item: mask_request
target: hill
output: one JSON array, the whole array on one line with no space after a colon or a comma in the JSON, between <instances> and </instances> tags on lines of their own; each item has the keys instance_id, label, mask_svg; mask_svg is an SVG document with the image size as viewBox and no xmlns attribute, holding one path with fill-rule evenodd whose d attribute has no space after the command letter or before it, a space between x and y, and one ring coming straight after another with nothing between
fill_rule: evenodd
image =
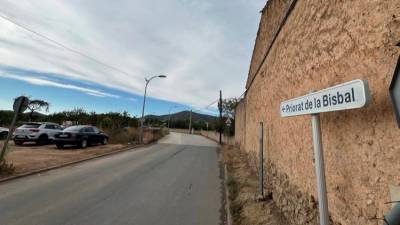
<instances>
[{"instance_id":1,"label":"hill","mask_svg":"<svg viewBox=\"0 0 400 225\"><path fill-rule=\"evenodd\" d=\"M195 121L204 121L209 123L213 123L219 118L217 117L209 115L193 112L192 113L192 120ZM190 117L190 111L183 111L172 114L171 115L171 120L188 120ZM167 114L165 115L158 115L160 116L154 115L150 115L146 116L146 118L153 119L157 119L163 121L168 121L169 117L169 115Z\"/></svg>"}]
</instances>

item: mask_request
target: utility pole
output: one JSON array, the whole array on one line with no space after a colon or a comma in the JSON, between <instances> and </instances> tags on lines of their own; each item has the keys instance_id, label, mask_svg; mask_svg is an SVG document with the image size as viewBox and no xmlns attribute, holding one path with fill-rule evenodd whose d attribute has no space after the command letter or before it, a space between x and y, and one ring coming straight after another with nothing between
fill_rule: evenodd
<instances>
[{"instance_id":1,"label":"utility pole","mask_svg":"<svg viewBox=\"0 0 400 225\"><path fill-rule=\"evenodd\" d=\"M222 138L223 126L222 111L222 92L220 89L220 97L218 107L219 105L220 119L220 126L219 131L220 135L219 140L220 144L222 144Z\"/></svg>"},{"instance_id":2,"label":"utility pole","mask_svg":"<svg viewBox=\"0 0 400 225\"><path fill-rule=\"evenodd\" d=\"M168 125L168 129L170 129L171 123L171 111L173 108L177 108L176 104L175 106L171 107L169 110Z\"/></svg>"},{"instance_id":3,"label":"utility pole","mask_svg":"<svg viewBox=\"0 0 400 225\"><path fill-rule=\"evenodd\" d=\"M190 110L190 114L189 127L189 134L193 133L192 132L192 110Z\"/></svg>"}]
</instances>

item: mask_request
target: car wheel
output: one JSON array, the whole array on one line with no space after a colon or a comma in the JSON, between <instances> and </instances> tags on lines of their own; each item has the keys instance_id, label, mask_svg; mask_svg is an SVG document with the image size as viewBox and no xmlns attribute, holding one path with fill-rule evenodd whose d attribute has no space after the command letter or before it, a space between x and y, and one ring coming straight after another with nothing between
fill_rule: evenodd
<instances>
[{"instance_id":1,"label":"car wheel","mask_svg":"<svg viewBox=\"0 0 400 225\"><path fill-rule=\"evenodd\" d=\"M107 145L108 143L108 138L104 138L102 142L102 145Z\"/></svg>"},{"instance_id":2,"label":"car wheel","mask_svg":"<svg viewBox=\"0 0 400 225\"><path fill-rule=\"evenodd\" d=\"M59 149L63 149L64 148L64 144L56 144L57 148Z\"/></svg>"},{"instance_id":3,"label":"car wheel","mask_svg":"<svg viewBox=\"0 0 400 225\"><path fill-rule=\"evenodd\" d=\"M45 145L49 143L49 140L47 136L45 135L41 135L36 143L39 145Z\"/></svg>"},{"instance_id":4,"label":"car wheel","mask_svg":"<svg viewBox=\"0 0 400 225\"><path fill-rule=\"evenodd\" d=\"M22 141L18 141L14 140L15 145L21 146L22 144L23 146L23 142Z\"/></svg>"},{"instance_id":5,"label":"car wheel","mask_svg":"<svg viewBox=\"0 0 400 225\"><path fill-rule=\"evenodd\" d=\"M84 139L80 142L79 147L85 149L86 148L88 144L87 139Z\"/></svg>"},{"instance_id":6,"label":"car wheel","mask_svg":"<svg viewBox=\"0 0 400 225\"><path fill-rule=\"evenodd\" d=\"M0 139L4 139L8 136L8 132L4 132L0 133Z\"/></svg>"}]
</instances>

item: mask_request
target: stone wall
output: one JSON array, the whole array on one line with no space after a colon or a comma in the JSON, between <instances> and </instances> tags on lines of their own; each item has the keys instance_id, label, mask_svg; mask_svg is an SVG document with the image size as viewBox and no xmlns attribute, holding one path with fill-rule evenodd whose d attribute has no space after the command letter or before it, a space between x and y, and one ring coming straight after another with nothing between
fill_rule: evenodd
<instances>
[{"instance_id":1,"label":"stone wall","mask_svg":"<svg viewBox=\"0 0 400 225\"><path fill-rule=\"evenodd\" d=\"M199 134L203 136L213 140L219 143L219 139L220 137L219 132L215 131L209 131L201 130ZM231 136L227 136L223 134L222 137L222 142L223 144L234 145L235 143L235 137Z\"/></svg>"},{"instance_id":2,"label":"stone wall","mask_svg":"<svg viewBox=\"0 0 400 225\"><path fill-rule=\"evenodd\" d=\"M146 128L148 129L144 129L143 134L143 143L147 144L150 143L154 142L160 139L166 135L169 134L169 130L165 128Z\"/></svg>"},{"instance_id":3,"label":"stone wall","mask_svg":"<svg viewBox=\"0 0 400 225\"><path fill-rule=\"evenodd\" d=\"M240 149L244 149L245 147L245 129L243 129L246 123L245 118L245 102L243 98L238 104L236 107L235 112L235 144L239 146ZM242 129L237 129L237 127L240 128Z\"/></svg>"},{"instance_id":4,"label":"stone wall","mask_svg":"<svg viewBox=\"0 0 400 225\"><path fill-rule=\"evenodd\" d=\"M272 1L268 1L266 5L261 12L263 17L261 18L258 32L252 58L252 62L250 66L248 79L246 86L250 85L251 82L255 76L257 71L262 63L263 59L266 54L268 47L271 43L275 35L278 30L280 24L286 13L288 9L290 4L293 0L276 0Z\"/></svg>"},{"instance_id":5,"label":"stone wall","mask_svg":"<svg viewBox=\"0 0 400 225\"><path fill-rule=\"evenodd\" d=\"M253 161L257 161L258 143L258 122L264 121L266 168L273 168L266 173L285 177L278 182L271 176L271 189L275 191L287 187L294 187L295 193L301 195L300 199L317 199L313 154L310 116L286 118L281 118L279 112L279 103L285 100L306 94L311 90L317 90L355 79L366 79L369 84L372 100L368 107L360 109L327 113L321 115L330 214L335 224L363 225L382 224L374 218L381 217L390 209L384 203L390 201L388 185L400 185L400 130L396 124L388 90L400 51L396 45L400 42L400 0L363 1L346 1L298 0L285 25L282 29L268 56L262 65L253 82L247 86L247 92L243 101L245 110L238 109L235 119L241 118L246 122L236 124L237 140ZM260 35L268 36L275 28L260 28L253 56L251 68L259 63L262 56L262 49L267 46L260 39ZM261 25L271 19L268 11L282 11L281 7L269 7L263 13ZM273 198L279 202L286 201L295 205L297 201L289 201L290 195L280 195L275 193ZM294 210L287 214L294 218L303 218L300 211ZM268 4L272 6L281 0L269 0ZM249 77L253 76L250 68ZM285 204L281 204L282 210Z\"/></svg>"},{"instance_id":6,"label":"stone wall","mask_svg":"<svg viewBox=\"0 0 400 225\"><path fill-rule=\"evenodd\" d=\"M311 225L318 224L318 207L316 198L312 195L308 193L303 192L300 188L292 184L291 183L288 175L277 170L276 166L272 163L270 163L267 168L268 172L267 177L268 182L267 189L271 193L276 204L281 210L281 211L286 218L291 224L300 225Z\"/></svg>"}]
</instances>

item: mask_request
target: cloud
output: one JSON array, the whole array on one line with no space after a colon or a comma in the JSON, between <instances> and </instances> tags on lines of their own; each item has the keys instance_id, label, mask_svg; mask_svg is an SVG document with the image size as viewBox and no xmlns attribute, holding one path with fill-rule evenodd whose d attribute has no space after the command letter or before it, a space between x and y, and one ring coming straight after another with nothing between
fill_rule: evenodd
<instances>
[{"instance_id":1,"label":"cloud","mask_svg":"<svg viewBox=\"0 0 400 225\"><path fill-rule=\"evenodd\" d=\"M103 97L120 98L120 96L108 93L98 90L87 88L69 84L66 84L60 83L42 78L33 77L27 76L21 76L6 74L0 74L0 77L22 81L33 85L44 86L55 87L65 89L73 90L77 91L82 92L89 95L99 97Z\"/></svg>"},{"instance_id":2,"label":"cloud","mask_svg":"<svg viewBox=\"0 0 400 225\"><path fill-rule=\"evenodd\" d=\"M259 20L259 10L265 5L265 0L237 0L227 1L204 0L200 1L180 0L139 0L135 1L125 0L111 2L107 0L65 1L42 0L38 3L34 1L0 1L0 13L73 49L77 50L115 67L125 72L117 71L82 56L66 50L46 40L24 30L0 18L0 54L7 57L0 57L0 64L12 67L55 74L64 79L77 80L81 82L96 82L107 87L141 95L144 88L144 77L167 73L168 79L158 79L151 82L148 92L150 97L192 105L204 106L218 97L219 90L223 90L224 97L238 96L243 92L258 24ZM93 95L100 95L96 92L81 91Z\"/></svg>"}]
</instances>

